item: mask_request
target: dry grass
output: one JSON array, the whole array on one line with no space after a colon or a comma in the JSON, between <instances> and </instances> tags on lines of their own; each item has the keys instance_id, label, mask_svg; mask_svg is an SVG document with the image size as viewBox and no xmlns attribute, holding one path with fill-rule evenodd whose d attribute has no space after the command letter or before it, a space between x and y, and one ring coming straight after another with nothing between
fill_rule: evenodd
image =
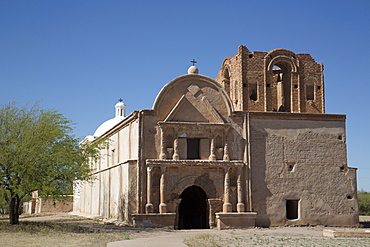
<instances>
[{"instance_id":1,"label":"dry grass","mask_svg":"<svg viewBox=\"0 0 370 247\"><path fill-rule=\"evenodd\" d=\"M19 225L11 225L6 221L0 221L0 246L76 246L80 247L83 246L105 246L109 242L129 239L129 233L126 231L110 231L103 228L95 228L76 225L69 222L62 223L48 222L33 222L21 221Z\"/></svg>"},{"instance_id":2,"label":"dry grass","mask_svg":"<svg viewBox=\"0 0 370 247\"><path fill-rule=\"evenodd\" d=\"M340 246L346 247L353 246L353 247L370 246L370 242L369 238L339 238L331 239L333 238L315 237L307 237L285 236L272 236L262 235L244 236L226 237L210 234L203 234L192 238L188 238L183 241L187 246L192 247L234 247L257 246L280 246L284 247L289 246L331 246L335 247Z\"/></svg>"}]
</instances>

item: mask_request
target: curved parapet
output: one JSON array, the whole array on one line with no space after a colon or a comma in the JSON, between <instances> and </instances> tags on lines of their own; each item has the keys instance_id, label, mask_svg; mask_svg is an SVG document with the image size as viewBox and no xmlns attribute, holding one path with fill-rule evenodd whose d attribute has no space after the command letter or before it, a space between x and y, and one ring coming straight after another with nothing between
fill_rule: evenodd
<instances>
[{"instance_id":1,"label":"curved parapet","mask_svg":"<svg viewBox=\"0 0 370 247\"><path fill-rule=\"evenodd\" d=\"M228 118L234 110L229 97L223 87L219 83L208 77L196 74L188 74L177 78L165 85L157 96L153 106L153 109L156 115L158 115L160 120L165 121L194 122L199 122L220 123L227 122Z\"/></svg>"}]
</instances>

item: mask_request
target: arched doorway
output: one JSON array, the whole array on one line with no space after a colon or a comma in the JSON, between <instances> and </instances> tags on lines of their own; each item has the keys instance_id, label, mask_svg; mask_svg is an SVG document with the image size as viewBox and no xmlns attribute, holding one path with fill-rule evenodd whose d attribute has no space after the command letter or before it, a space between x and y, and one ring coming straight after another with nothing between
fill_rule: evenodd
<instances>
[{"instance_id":1,"label":"arched doorway","mask_svg":"<svg viewBox=\"0 0 370 247\"><path fill-rule=\"evenodd\" d=\"M178 229L202 229L209 228L208 216L207 203L207 198L206 194L203 189L197 186L190 186L184 190L180 197L182 199L179 205L178 214Z\"/></svg>"}]
</instances>

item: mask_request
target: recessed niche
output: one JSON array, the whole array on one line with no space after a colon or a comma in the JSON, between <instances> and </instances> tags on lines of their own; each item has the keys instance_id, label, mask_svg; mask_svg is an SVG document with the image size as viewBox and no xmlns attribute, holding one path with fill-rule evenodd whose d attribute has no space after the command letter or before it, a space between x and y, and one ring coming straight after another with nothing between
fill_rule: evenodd
<instances>
[{"instance_id":1,"label":"recessed niche","mask_svg":"<svg viewBox=\"0 0 370 247\"><path fill-rule=\"evenodd\" d=\"M294 170L295 164L294 162L288 162L287 165L287 169L290 173L291 172Z\"/></svg>"}]
</instances>

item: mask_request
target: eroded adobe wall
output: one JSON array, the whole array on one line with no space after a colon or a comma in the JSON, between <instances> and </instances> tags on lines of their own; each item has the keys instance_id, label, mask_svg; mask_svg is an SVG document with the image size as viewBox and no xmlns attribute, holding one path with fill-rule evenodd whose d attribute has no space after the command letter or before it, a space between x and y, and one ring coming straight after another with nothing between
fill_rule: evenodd
<instances>
[{"instance_id":1,"label":"eroded adobe wall","mask_svg":"<svg viewBox=\"0 0 370 247\"><path fill-rule=\"evenodd\" d=\"M315 115L280 113L250 114L251 134L250 138L251 144L252 199L252 209L257 213L256 225L265 226L290 225L319 225L342 226L354 226L358 224L358 210L356 188L356 169L347 168L345 134L345 116L339 115ZM297 201L297 217L289 218L287 210L287 201Z\"/></svg>"},{"instance_id":2,"label":"eroded adobe wall","mask_svg":"<svg viewBox=\"0 0 370 247\"><path fill-rule=\"evenodd\" d=\"M241 111L276 111L302 113L325 113L324 98L323 65L317 62L308 54L296 54L291 51L283 49L276 49L269 52L251 52L244 46L239 46L238 52L234 57L226 57L216 79L227 91L233 103L235 109Z\"/></svg>"}]
</instances>

